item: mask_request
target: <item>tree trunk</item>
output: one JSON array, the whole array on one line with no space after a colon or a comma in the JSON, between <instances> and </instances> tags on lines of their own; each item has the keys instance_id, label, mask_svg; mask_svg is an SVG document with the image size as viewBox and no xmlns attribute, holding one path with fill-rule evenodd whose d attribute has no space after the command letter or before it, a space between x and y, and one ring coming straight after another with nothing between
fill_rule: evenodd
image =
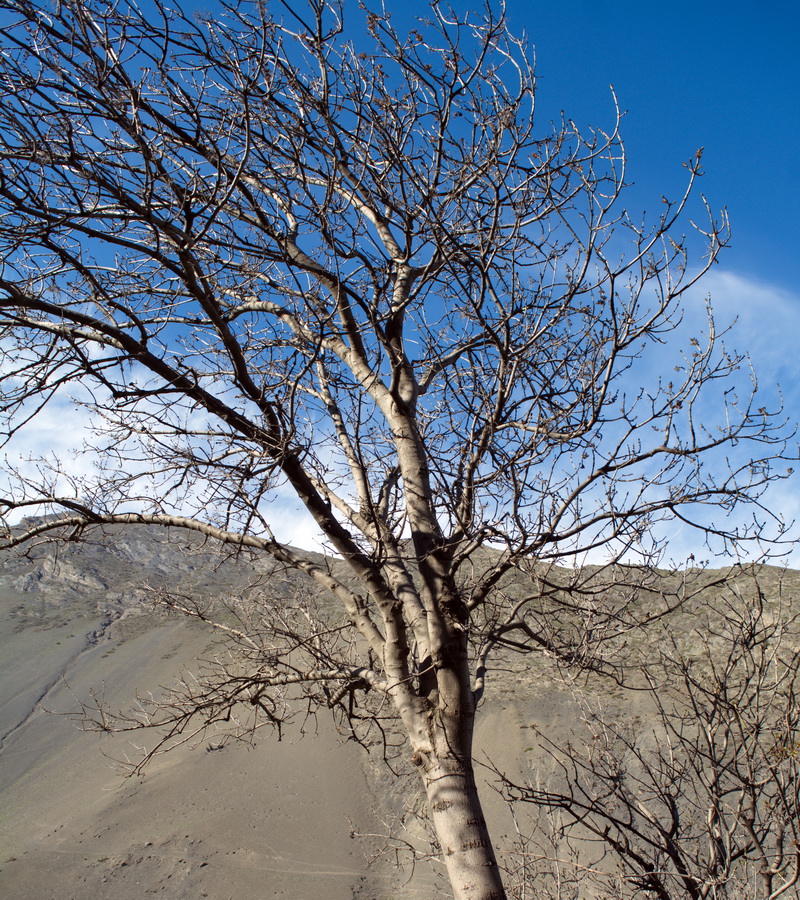
<instances>
[{"instance_id":1,"label":"tree trunk","mask_svg":"<svg viewBox=\"0 0 800 900\"><path fill-rule=\"evenodd\" d=\"M419 767L428 798L429 810L453 890L454 900L507 900L478 794L471 759L460 759L454 754L436 757L415 752L413 760Z\"/></svg>"}]
</instances>

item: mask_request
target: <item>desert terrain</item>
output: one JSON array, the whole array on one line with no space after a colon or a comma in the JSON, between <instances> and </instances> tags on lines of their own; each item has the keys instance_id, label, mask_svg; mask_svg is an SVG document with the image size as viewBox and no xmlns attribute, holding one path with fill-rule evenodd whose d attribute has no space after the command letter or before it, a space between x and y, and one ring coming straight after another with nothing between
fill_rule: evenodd
<instances>
[{"instance_id":1,"label":"desert terrain","mask_svg":"<svg viewBox=\"0 0 800 900\"><path fill-rule=\"evenodd\" d=\"M325 898L336 900L430 897L440 882L428 864L408 865L408 858L375 854L382 841L350 835L381 835L419 802L415 783L392 779L380 762L337 731L329 714L298 721L280 737L266 732L254 743L216 747L212 736L155 759L143 777L127 778L119 762L134 757L145 735L107 735L81 730L80 721L68 715L96 691L110 708L127 708L138 692L159 691L209 649L209 634L199 625L153 612L144 587L168 582L196 591L229 591L253 578L244 561L218 565L205 547L165 542L160 534L125 533L109 541L33 549L28 557L6 557L0 570L0 895L17 900L123 900L150 896L242 900ZM480 718L478 757L505 769L525 759L525 704L508 697ZM512 827L506 809L492 792L483 792L498 838Z\"/></svg>"},{"instance_id":2,"label":"desert terrain","mask_svg":"<svg viewBox=\"0 0 800 900\"><path fill-rule=\"evenodd\" d=\"M423 806L414 777L392 777L376 753L369 754L338 729L326 710L313 717L300 716L279 736L264 728L253 742L220 744L212 732L154 759L143 776L126 777L125 761L136 759L149 733L110 735L84 730L75 712L95 695L107 709L129 709L137 694L157 693L208 655L215 640L203 626L156 610L151 593L165 584L202 597L246 590L260 579L258 561L246 558L222 560L209 545L133 527L79 543L35 546L25 555L6 554L0 561L0 896L14 900L130 900L148 897L256 900L285 897L294 900L411 900L450 895L440 871L423 860L414 865L400 843L386 843L390 831L420 850L428 846L414 812ZM574 691L541 660L529 657L515 667L493 674L478 718L476 755L483 778L482 795L491 832L502 857L513 844L516 830L509 809L492 788L498 770L518 781L549 779L554 767L539 739L564 740L578 722ZM624 695L611 685L602 701L636 727L647 714L636 695ZM783 572L784 591L800 595L800 574ZM685 614L673 626L688 632L697 624ZM523 829L530 824L530 809L517 809ZM303 583L278 585L279 590L304 590Z\"/></svg>"}]
</instances>

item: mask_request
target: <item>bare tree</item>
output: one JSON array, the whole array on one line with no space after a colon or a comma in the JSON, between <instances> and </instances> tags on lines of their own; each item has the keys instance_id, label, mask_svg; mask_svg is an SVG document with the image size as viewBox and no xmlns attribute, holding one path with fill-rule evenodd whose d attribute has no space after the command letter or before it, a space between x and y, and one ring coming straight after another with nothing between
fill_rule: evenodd
<instances>
[{"instance_id":1,"label":"bare tree","mask_svg":"<svg viewBox=\"0 0 800 900\"><path fill-rule=\"evenodd\" d=\"M648 897L670 900L797 897L800 883L800 749L797 736L800 719L800 630L795 595L781 596L780 584L769 589L741 575L718 597L691 607L691 629L667 628L648 649L642 673L647 704L640 699L636 708L645 709L637 724L613 716L606 704L585 700L585 733L561 748L543 736L543 745L557 762L560 775L547 784L505 787L509 800L529 802L559 814L560 851L568 849L584 863L587 883L621 898Z\"/></svg>"},{"instance_id":2,"label":"bare tree","mask_svg":"<svg viewBox=\"0 0 800 900\"><path fill-rule=\"evenodd\" d=\"M634 573L627 595L639 593L673 523L694 528L718 550L739 552L781 526L762 505L763 490L783 472L786 434L752 389L737 396L739 358L723 348L711 321L667 353L663 343L681 325L684 294L715 260L727 237L724 217L692 232L705 244L703 265L689 268L688 241L675 230L700 172L700 152L688 165L688 191L645 226L622 207L626 157L617 127L584 135L568 120L540 132L534 125L535 78L526 51L492 10L460 18L435 2L419 27L400 34L385 13L344 10L335 0L284 3L275 19L262 2L219 2L198 16L156 2L145 13L132 3L5 1L2 52L0 278L5 434L18 440L49 401L69 385L94 419L85 450L98 468L81 476L63 459L20 468L1 508L56 513L6 535L4 545L80 536L88 527L137 522L193 530L235 548L248 548L309 576L338 603L339 616L324 615L315 601L279 610L268 599L224 626L245 652L155 719L179 736L231 717L235 705L278 725L288 714L287 685L340 709L368 690L362 726L399 721L422 782L455 896L477 900L505 897L477 794L471 754L473 723L493 653L501 648L550 652L566 662L602 666L601 639L631 626L623 572ZM329 565L285 544L270 517L275 493L290 490L341 562ZM608 559L637 560L631 569L608 566L604 585L556 567L602 550ZM653 617L683 601L686 587L665 593L650 583ZM654 351L666 375L650 377L636 363ZM172 604L207 618L195 603L173 598ZM532 580L514 587L512 576L523 568Z\"/></svg>"}]
</instances>

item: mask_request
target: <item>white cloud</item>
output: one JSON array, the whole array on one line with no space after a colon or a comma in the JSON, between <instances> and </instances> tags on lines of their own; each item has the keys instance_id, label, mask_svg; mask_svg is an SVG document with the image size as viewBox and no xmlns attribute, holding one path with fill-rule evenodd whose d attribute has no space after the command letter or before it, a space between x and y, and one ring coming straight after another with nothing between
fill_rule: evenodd
<instances>
[{"instance_id":1,"label":"white cloud","mask_svg":"<svg viewBox=\"0 0 800 900\"><path fill-rule=\"evenodd\" d=\"M331 554L332 550L325 542L321 532L311 516L291 494L291 489L286 488L269 505L271 525L275 538L283 543L314 552Z\"/></svg>"},{"instance_id":2,"label":"white cloud","mask_svg":"<svg viewBox=\"0 0 800 900\"><path fill-rule=\"evenodd\" d=\"M73 398L82 394L81 385L77 383L58 390L53 398L7 442L0 455L4 463L0 469L0 496L19 493L14 487L14 472L31 483L47 481L54 493L64 496L76 496L71 479L91 479L101 456L87 447L94 431L92 412ZM275 537L294 546L318 552L326 552L319 529L287 485L278 488L268 503L267 509ZM36 508L27 507L9 514L6 519L10 525L37 512ZM132 453L128 459L128 475L135 470L145 473L144 461L140 458L136 463ZM179 513L191 514L191 509L175 509ZM205 420L202 416L196 424L202 429ZM159 491L156 483L148 489ZM197 500L193 495L186 500Z\"/></svg>"},{"instance_id":3,"label":"white cloud","mask_svg":"<svg viewBox=\"0 0 800 900\"><path fill-rule=\"evenodd\" d=\"M724 339L727 345L749 354L765 395L774 394L776 382L781 384L786 416L792 420L800 420L800 353L797 344L800 333L800 296L725 270L713 269L687 297L687 317L676 338L707 330L705 299L709 293L719 328L737 320L730 333ZM70 400L63 389L6 449L8 461L30 474L37 470L25 457L50 456L59 459L71 475L85 476L91 473L94 461L91 454L82 452L82 444L92 427L88 411ZM275 491L268 508L272 526L278 539L303 548L320 551L324 548L318 528L286 485ZM767 505L789 522L800 516L800 487L797 475L775 485L767 494ZM670 377L677 351L671 342L663 347L656 347L643 361L642 378ZM700 559L703 550L696 547L697 535L688 528L676 528L670 531L671 555L677 559L694 552ZM792 565L800 567L800 550L795 550L790 559ZM3 492L5 477L0 476L0 493Z\"/></svg>"},{"instance_id":4,"label":"white cloud","mask_svg":"<svg viewBox=\"0 0 800 900\"><path fill-rule=\"evenodd\" d=\"M5 444L2 453L4 464L0 470L0 495L14 491L12 472L16 472L24 479L36 482L43 478L52 484L58 492L68 496L75 495L66 478L55 474L57 468L72 477L85 477L93 471L94 459L83 450L83 443L91 426L90 413L68 397L66 391L62 390L53 398ZM29 510L7 517L12 524L33 511Z\"/></svg>"},{"instance_id":5,"label":"white cloud","mask_svg":"<svg viewBox=\"0 0 800 900\"><path fill-rule=\"evenodd\" d=\"M783 415L791 428L800 420L800 292L790 292L763 281L745 277L737 273L714 268L702 279L687 298L688 326L705 327L705 300L709 295L718 332L731 327L723 337L725 345L749 358L764 405L776 409L779 393L783 408ZM771 485L764 498L766 506L788 523L797 522L800 512L800 479L797 472L789 478ZM792 566L800 567L800 529L796 524L791 533L795 543L787 559ZM684 530L675 535L675 547L691 538ZM789 450L797 453L797 442ZM787 461L786 467L792 466L792 461Z\"/></svg>"},{"instance_id":6,"label":"white cloud","mask_svg":"<svg viewBox=\"0 0 800 900\"><path fill-rule=\"evenodd\" d=\"M793 407L787 401L787 412L794 418L800 418L800 393L798 386L800 371L800 293L792 293L760 281L749 279L735 273L713 268L694 289L690 302L697 302L710 294L711 301L718 327L734 323L726 341L733 347L750 355L757 375L765 388L779 382L788 399L792 399Z\"/></svg>"}]
</instances>

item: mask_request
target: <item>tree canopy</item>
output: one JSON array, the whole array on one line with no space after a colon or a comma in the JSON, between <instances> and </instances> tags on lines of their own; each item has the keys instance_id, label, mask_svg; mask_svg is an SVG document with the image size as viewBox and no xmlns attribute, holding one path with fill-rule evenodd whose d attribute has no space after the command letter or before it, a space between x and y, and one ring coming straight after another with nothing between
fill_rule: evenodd
<instances>
[{"instance_id":1,"label":"tree canopy","mask_svg":"<svg viewBox=\"0 0 800 900\"><path fill-rule=\"evenodd\" d=\"M253 648L246 698L276 715L264 698L297 682L324 703L353 685L370 687L402 722L427 789L442 848L455 867L486 866L484 834L452 836L438 786L453 777L465 793L474 792L470 755L471 725L493 651L504 646L599 666L586 636L627 628L626 605L665 553L666 525L691 528L716 551L742 554L783 529L763 501L763 490L785 471L787 431L751 385L741 391L742 358L722 344L709 309L703 328L669 353L662 349L683 321L685 296L727 243L727 222L711 214L686 237L679 230L701 171L701 153L687 163L687 192L645 224L624 207L625 154L617 117L609 129L582 132L568 119L543 128L535 116L535 77L528 52L495 9L459 16L435 2L418 26L401 31L387 14L326 0L297 3L219 2L202 14L165 4L64 2L50 8L29 0L5 0L0 121L0 316L5 436L18 438L52 399L71 386L93 419L85 450L98 464L82 475L67 458L19 468L0 506L9 517L27 511L56 513L6 537L7 545L105 524L142 522L193 529L233 546L248 546L312 577L341 603L344 633L324 633L310 613L309 640L279 642L274 619ZM289 489L351 574L346 579L282 539L273 498ZM575 568L565 583L553 567L587 559L604 564L602 586ZM212 721L246 695L221 678L222 704ZM457 896L501 896L497 881L481 890L457 886ZM636 367L652 353L665 367L656 375ZM525 591L506 590L513 572L525 574ZM705 244L699 266L689 260L696 239ZM664 596L659 615L682 598Z\"/></svg>"}]
</instances>

